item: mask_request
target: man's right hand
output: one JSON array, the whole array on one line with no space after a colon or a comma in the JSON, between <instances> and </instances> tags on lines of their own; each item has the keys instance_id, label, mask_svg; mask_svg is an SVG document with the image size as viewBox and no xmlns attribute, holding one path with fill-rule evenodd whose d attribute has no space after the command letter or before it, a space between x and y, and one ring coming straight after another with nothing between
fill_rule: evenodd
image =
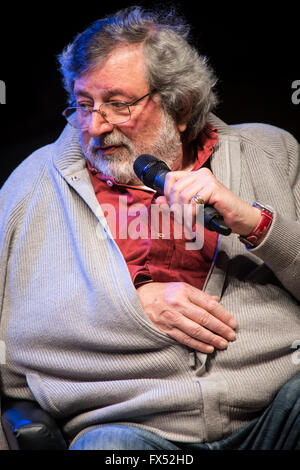
<instances>
[{"instance_id":1,"label":"man's right hand","mask_svg":"<svg viewBox=\"0 0 300 470\"><path fill-rule=\"evenodd\" d=\"M165 283L153 282L143 285L137 288L141 303L144 310L156 327L177 341L191 348L203 353L210 353L214 351L214 348L223 349L227 348L229 341L234 341L236 337L234 330L238 324L233 316L221 305L218 297L210 295L184 282L169 282Z\"/></svg>"}]
</instances>

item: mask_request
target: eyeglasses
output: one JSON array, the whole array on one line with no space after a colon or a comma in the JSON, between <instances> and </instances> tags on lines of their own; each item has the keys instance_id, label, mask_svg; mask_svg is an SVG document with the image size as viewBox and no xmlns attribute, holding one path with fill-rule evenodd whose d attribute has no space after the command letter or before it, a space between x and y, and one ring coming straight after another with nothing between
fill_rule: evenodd
<instances>
[{"instance_id":1,"label":"eyeglasses","mask_svg":"<svg viewBox=\"0 0 300 470\"><path fill-rule=\"evenodd\" d=\"M130 107L135 105L146 97L151 95L152 91L131 103L125 103L121 101L112 101L101 104L98 109L94 109L90 106L84 104L77 106L66 108L62 114L66 119L70 125L78 129L88 129L91 118L93 112L98 112L103 118L107 122L114 125L127 123L131 118L131 114Z\"/></svg>"}]
</instances>

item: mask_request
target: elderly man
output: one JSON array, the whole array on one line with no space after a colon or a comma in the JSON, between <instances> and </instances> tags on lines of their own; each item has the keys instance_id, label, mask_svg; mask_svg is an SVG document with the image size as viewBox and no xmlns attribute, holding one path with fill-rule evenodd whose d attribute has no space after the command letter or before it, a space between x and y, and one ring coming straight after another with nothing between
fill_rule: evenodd
<instances>
[{"instance_id":1,"label":"elderly man","mask_svg":"<svg viewBox=\"0 0 300 470\"><path fill-rule=\"evenodd\" d=\"M299 301L300 245L300 193L298 143L284 130L265 125L228 126L211 113L216 104L214 73L187 40L188 27L172 14L149 12L135 6L98 21L76 37L59 57L65 87L69 95L69 106L64 112L68 124L57 141L33 153L13 172L1 191L1 340L6 344L6 363L2 367L2 393L9 397L34 399L55 418L62 419L64 433L71 449L300 449L299 400L299 361L294 346L300 337ZM171 236L165 236L159 222L156 233L145 234L140 213L155 206L191 207L195 221L195 202L214 206L232 232L228 237L204 228L203 247L186 250L187 235L176 238L174 231L179 219L170 218ZM169 166L163 197L140 181L132 168L136 157L145 153L155 155Z\"/></svg>"}]
</instances>

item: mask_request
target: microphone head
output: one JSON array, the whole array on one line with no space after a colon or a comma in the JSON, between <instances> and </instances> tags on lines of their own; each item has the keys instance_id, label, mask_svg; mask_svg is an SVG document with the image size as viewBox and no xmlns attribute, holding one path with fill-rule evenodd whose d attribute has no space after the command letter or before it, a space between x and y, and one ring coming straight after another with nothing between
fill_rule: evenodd
<instances>
[{"instance_id":1,"label":"microphone head","mask_svg":"<svg viewBox=\"0 0 300 470\"><path fill-rule=\"evenodd\" d=\"M159 173L162 172L166 173L166 172L170 171L169 167L161 160L151 155L147 154L142 154L134 161L133 168L135 173L140 180L147 186L153 188L155 185L154 180Z\"/></svg>"},{"instance_id":2,"label":"microphone head","mask_svg":"<svg viewBox=\"0 0 300 470\"><path fill-rule=\"evenodd\" d=\"M149 164L150 163L154 162L155 163L160 161L160 160L153 156L149 154L142 154L134 161L133 168L135 172L136 176L142 180L143 174L143 172Z\"/></svg>"}]
</instances>

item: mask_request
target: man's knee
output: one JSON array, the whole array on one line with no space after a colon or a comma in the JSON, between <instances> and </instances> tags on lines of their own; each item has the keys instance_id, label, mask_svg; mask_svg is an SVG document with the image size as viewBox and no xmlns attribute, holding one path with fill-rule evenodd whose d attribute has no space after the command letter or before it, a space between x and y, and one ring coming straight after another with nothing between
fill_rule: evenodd
<instances>
[{"instance_id":1,"label":"man's knee","mask_svg":"<svg viewBox=\"0 0 300 470\"><path fill-rule=\"evenodd\" d=\"M70 448L70 450L152 450L157 448L143 436L133 427L122 425L105 425L88 431L79 438Z\"/></svg>"}]
</instances>

